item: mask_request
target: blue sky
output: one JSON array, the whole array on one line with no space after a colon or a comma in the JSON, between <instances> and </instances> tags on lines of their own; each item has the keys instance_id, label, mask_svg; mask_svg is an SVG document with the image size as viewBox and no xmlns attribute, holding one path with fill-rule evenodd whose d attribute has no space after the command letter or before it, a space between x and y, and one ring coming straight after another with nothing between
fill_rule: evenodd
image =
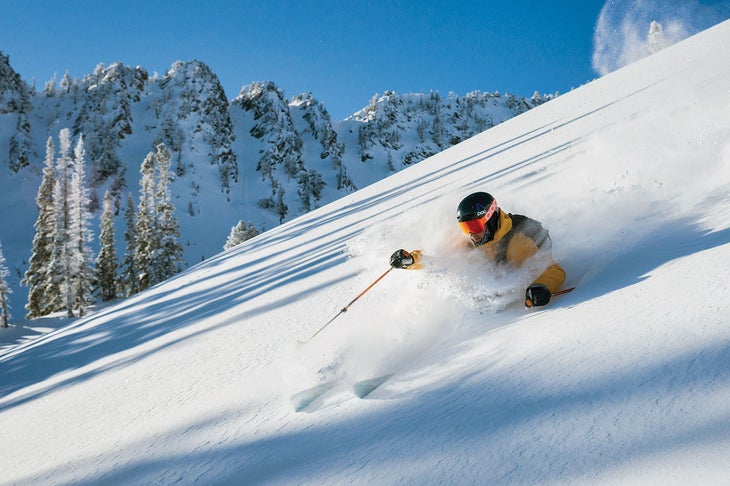
<instances>
[{"instance_id":1,"label":"blue sky","mask_svg":"<svg viewBox=\"0 0 730 486\"><path fill-rule=\"evenodd\" d=\"M473 90L509 92L529 97L536 91L543 93L566 92L599 76L592 66L595 28L605 2L593 0L553 2L501 1L426 1L422 0L376 1L256 1L210 0L206 1L72 0L61 2L1 0L0 51L9 56L11 65L27 81L40 89L56 72L59 78L68 70L73 78L91 73L98 63L108 64L117 61L163 75L175 61L196 59L205 62L217 74L229 98L237 96L242 86L254 81L273 80L289 97L308 91L325 104L333 119L342 119L365 106L374 94L389 90L405 92L452 91L461 95ZM607 4L628 3L624 0Z\"/></svg>"}]
</instances>

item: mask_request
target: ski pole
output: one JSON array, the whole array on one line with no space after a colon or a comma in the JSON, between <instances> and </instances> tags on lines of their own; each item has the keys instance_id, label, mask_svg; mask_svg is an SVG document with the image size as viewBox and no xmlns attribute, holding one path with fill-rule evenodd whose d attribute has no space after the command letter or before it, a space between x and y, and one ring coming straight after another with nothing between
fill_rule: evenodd
<instances>
[{"instance_id":1,"label":"ski pole","mask_svg":"<svg viewBox=\"0 0 730 486\"><path fill-rule=\"evenodd\" d=\"M327 322L316 332L308 339L302 342L302 345L310 341L322 331L338 317L343 313L347 312L348 308L353 304L372 288L392 270L395 268L391 267L381 275L374 281L364 290L345 306L333 317Z\"/></svg>"}]
</instances>

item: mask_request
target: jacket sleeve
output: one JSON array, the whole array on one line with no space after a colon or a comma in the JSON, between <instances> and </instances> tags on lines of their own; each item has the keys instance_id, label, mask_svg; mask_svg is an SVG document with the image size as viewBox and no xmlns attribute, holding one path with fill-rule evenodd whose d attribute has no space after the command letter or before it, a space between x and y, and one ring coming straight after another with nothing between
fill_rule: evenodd
<instances>
[{"instance_id":1,"label":"jacket sleeve","mask_svg":"<svg viewBox=\"0 0 730 486\"><path fill-rule=\"evenodd\" d=\"M563 268L558 263L552 263L532 284L543 284L553 293L557 292L562 286L566 278L566 274Z\"/></svg>"},{"instance_id":2,"label":"jacket sleeve","mask_svg":"<svg viewBox=\"0 0 730 486\"><path fill-rule=\"evenodd\" d=\"M510 242L507 252L507 261L516 265L520 266L530 257L538 252L538 246L532 239L522 233L517 233ZM558 264L553 262L545 270L532 284L543 284L553 293L559 290L565 281L566 275L564 269Z\"/></svg>"}]
</instances>

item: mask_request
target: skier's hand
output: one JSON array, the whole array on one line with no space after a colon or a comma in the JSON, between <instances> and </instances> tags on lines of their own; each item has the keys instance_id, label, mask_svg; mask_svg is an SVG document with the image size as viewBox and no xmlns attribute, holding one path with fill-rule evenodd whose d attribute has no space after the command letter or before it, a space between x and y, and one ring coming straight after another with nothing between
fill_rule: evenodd
<instances>
[{"instance_id":1,"label":"skier's hand","mask_svg":"<svg viewBox=\"0 0 730 486\"><path fill-rule=\"evenodd\" d=\"M544 284L533 284L526 289L525 300L525 307L532 307L543 306L549 303L551 296L550 290Z\"/></svg>"},{"instance_id":2,"label":"skier's hand","mask_svg":"<svg viewBox=\"0 0 730 486\"><path fill-rule=\"evenodd\" d=\"M390 258L390 265L395 268L403 269L407 268L415 263L415 260L412 254L407 251L403 249L399 249L392 254Z\"/></svg>"}]
</instances>

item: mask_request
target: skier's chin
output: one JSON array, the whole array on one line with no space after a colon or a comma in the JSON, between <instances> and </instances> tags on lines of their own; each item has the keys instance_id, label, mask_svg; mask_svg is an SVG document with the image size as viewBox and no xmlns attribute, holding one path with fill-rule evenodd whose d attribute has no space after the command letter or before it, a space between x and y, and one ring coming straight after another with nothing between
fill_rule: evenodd
<instances>
[{"instance_id":1,"label":"skier's chin","mask_svg":"<svg viewBox=\"0 0 730 486\"><path fill-rule=\"evenodd\" d=\"M481 244L483 237L483 235L471 234L470 233L469 237L474 246L478 246Z\"/></svg>"}]
</instances>

